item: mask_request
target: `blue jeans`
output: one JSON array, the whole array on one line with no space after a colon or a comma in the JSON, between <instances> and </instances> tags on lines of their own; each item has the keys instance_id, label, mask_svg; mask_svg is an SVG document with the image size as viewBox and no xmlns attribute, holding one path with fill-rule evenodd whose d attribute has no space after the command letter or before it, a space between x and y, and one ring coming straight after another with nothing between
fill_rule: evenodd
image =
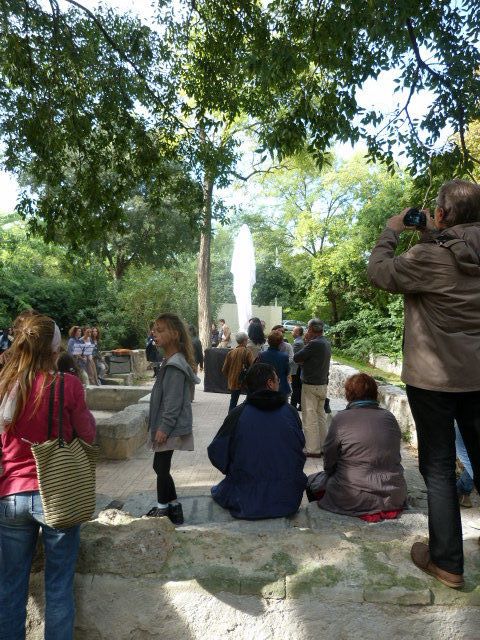
<instances>
[{"instance_id":1,"label":"blue jeans","mask_svg":"<svg viewBox=\"0 0 480 640\"><path fill-rule=\"evenodd\" d=\"M45 640L72 640L73 636L75 609L74 604L73 583L80 538L80 526L62 530L51 528L44 523L40 493L37 491L14 494L0 499L0 640L25 640L26 607L28 598L30 571L40 528L45 552Z\"/></svg>"},{"instance_id":2,"label":"blue jeans","mask_svg":"<svg viewBox=\"0 0 480 640\"><path fill-rule=\"evenodd\" d=\"M473 472L469 457L458 426L455 421L455 437L456 455L464 467L462 474L457 481L457 492L462 495L470 495L474 487L473 478Z\"/></svg>"}]
</instances>

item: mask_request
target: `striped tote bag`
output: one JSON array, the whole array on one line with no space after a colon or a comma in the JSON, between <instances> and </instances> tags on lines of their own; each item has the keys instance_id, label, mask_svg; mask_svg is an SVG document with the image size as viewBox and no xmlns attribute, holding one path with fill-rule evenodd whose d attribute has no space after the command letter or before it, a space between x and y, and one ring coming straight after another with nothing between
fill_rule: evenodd
<instances>
[{"instance_id":1,"label":"striped tote bag","mask_svg":"<svg viewBox=\"0 0 480 640\"><path fill-rule=\"evenodd\" d=\"M46 525L62 530L90 520L95 510L95 467L99 451L98 446L89 444L76 436L69 444L63 438L64 375L60 373L58 437L51 440L56 378L52 383L50 389L48 427L48 440L42 443L32 445L32 452L35 459L40 492Z\"/></svg>"}]
</instances>

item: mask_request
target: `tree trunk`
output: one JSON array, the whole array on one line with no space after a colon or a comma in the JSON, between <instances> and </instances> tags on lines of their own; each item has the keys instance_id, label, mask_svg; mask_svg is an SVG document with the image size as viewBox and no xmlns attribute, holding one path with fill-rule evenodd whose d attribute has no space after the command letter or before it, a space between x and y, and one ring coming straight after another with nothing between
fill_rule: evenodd
<instances>
[{"instance_id":1,"label":"tree trunk","mask_svg":"<svg viewBox=\"0 0 480 640\"><path fill-rule=\"evenodd\" d=\"M206 175L204 179L203 190L203 224L200 239L200 245L198 259L198 306L199 336L204 349L211 346L210 332L211 318L210 279L210 272L211 268L210 261L212 217L212 204L214 180L210 175Z\"/></svg>"}]
</instances>

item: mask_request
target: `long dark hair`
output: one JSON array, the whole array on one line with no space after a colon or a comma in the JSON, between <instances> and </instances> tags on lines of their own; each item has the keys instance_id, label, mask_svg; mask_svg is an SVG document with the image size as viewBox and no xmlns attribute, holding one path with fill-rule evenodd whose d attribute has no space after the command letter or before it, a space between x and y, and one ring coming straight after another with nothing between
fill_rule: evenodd
<instances>
[{"instance_id":1,"label":"long dark hair","mask_svg":"<svg viewBox=\"0 0 480 640\"><path fill-rule=\"evenodd\" d=\"M248 336L251 342L257 345L263 345L265 342L265 335L262 326L260 322L252 321L249 325L247 330Z\"/></svg>"}]
</instances>

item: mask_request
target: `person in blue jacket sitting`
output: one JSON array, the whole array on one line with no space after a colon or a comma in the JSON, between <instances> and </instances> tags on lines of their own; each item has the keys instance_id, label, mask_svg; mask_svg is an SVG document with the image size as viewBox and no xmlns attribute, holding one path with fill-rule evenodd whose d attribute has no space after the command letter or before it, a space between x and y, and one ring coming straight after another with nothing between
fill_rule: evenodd
<instances>
[{"instance_id":1,"label":"person in blue jacket sitting","mask_svg":"<svg viewBox=\"0 0 480 640\"><path fill-rule=\"evenodd\" d=\"M291 516L299 509L306 484L306 476L303 471L306 457L303 451L305 443L301 422L297 410L287 403L287 397L279 391L279 379L274 367L267 363L256 363L250 367L246 375L247 399L229 414L208 448L208 456L213 465L225 474L225 478L211 489L212 498L222 507L229 510L233 518L256 519Z\"/></svg>"}]
</instances>

